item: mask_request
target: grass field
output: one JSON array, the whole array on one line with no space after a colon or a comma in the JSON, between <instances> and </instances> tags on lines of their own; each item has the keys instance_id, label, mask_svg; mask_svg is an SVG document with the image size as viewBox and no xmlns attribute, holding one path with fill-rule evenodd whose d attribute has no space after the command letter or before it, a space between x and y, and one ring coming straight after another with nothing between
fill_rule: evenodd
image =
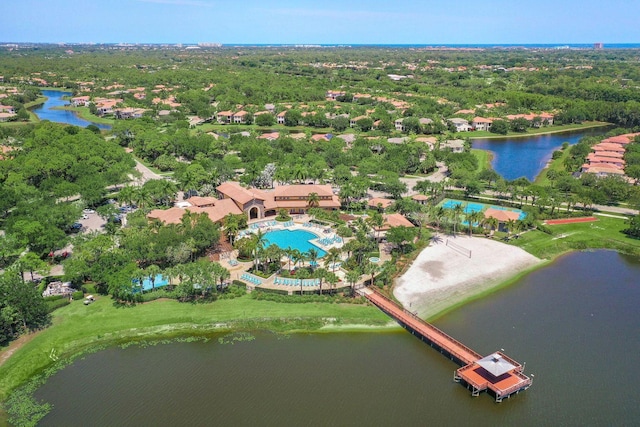
<instances>
[{"instance_id":1,"label":"grass field","mask_svg":"<svg viewBox=\"0 0 640 427\"><path fill-rule=\"evenodd\" d=\"M471 149L471 153L478 159L478 168L475 172L480 172L486 169L491 169L491 154L489 151L477 149Z\"/></svg>"},{"instance_id":2,"label":"grass field","mask_svg":"<svg viewBox=\"0 0 640 427\"><path fill-rule=\"evenodd\" d=\"M524 233L517 239L511 241L511 243L540 258L551 259L559 255L573 250L594 249L600 248L617 250L629 254L640 255L640 240L630 238L621 231L628 227L627 220L597 215L598 221L594 222L546 226L553 232L553 236L537 230Z\"/></svg>"},{"instance_id":3,"label":"grass field","mask_svg":"<svg viewBox=\"0 0 640 427\"><path fill-rule=\"evenodd\" d=\"M104 118L96 116L91 114L88 107L54 107L53 109L72 111L76 113L78 117L87 121L93 122L95 123L112 125L115 123L115 119Z\"/></svg>"},{"instance_id":4,"label":"grass field","mask_svg":"<svg viewBox=\"0 0 640 427\"><path fill-rule=\"evenodd\" d=\"M566 170L564 164L565 159L569 156L570 149L568 148L562 151L562 156L556 159L551 161L546 167L539 172L534 181L535 184L546 186L551 185L551 181L548 179L546 174L548 170L555 170L558 172L563 172Z\"/></svg>"},{"instance_id":5,"label":"grass field","mask_svg":"<svg viewBox=\"0 0 640 427\"><path fill-rule=\"evenodd\" d=\"M362 304L336 304L322 303L290 304L254 300L247 295L236 299L220 300L212 303L200 304L181 303L171 300L160 300L132 307L116 307L109 297L99 297L97 301L86 307L80 300L53 312L53 325L35 336L7 360L0 368L0 400L4 400L11 390L54 363L49 356L54 352L60 359L87 351L100 345L111 345L131 341L209 334L227 329L246 329L251 330L266 329L276 331L316 330L325 324L327 318L335 318L335 325L386 325L390 319L377 308Z\"/></svg>"}]
</instances>

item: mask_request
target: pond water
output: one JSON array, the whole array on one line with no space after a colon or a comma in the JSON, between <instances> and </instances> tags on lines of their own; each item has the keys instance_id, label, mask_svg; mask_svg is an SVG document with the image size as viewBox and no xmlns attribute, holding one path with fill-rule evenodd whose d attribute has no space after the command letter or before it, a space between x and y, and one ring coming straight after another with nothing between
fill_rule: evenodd
<instances>
[{"instance_id":1,"label":"pond water","mask_svg":"<svg viewBox=\"0 0 640 427\"><path fill-rule=\"evenodd\" d=\"M554 134L500 139L473 139L472 148L490 151L493 155L492 164L493 169L506 179L510 181L523 176L532 181L544 169L553 152L561 147L565 141L572 145L578 142L582 137L602 135L608 131L607 126L579 131L572 131Z\"/></svg>"},{"instance_id":2,"label":"pond water","mask_svg":"<svg viewBox=\"0 0 640 427\"><path fill-rule=\"evenodd\" d=\"M67 96L71 96L72 92L46 90L42 90L42 93L47 99L44 104L32 110L32 112L36 114L40 120L47 120L59 123L64 123L81 127L85 127L92 124L103 130L107 130L112 129L110 125L95 123L82 119L76 115L73 111L53 109L55 107L59 107L68 105L69 101L61 98Z\"/></svg>"},{"instance_id":3,"label":"pond water","mask_svg":"<svg viewBox=\"0 0 640 427\"><path fill-rule=\"evenodd\" d=\"M55 407L40 423L47 426L231 425L235 426L330 425L463 425L484 426L507 425L635 425L640 419L640 406L637 401L640 371L634 367L640 350L640 261L613 252L599 251L570 254L489 297L471 303L441 318L436 325L484 355L504 347L507 354L526 364L526 373L535 375L532 388L497 405L487 393L473 399L467 389L451 380L457 365L406 332L383 333L297 334L287 338L259 332L254 341L220 345L219 341L165 344L151 347L113 348L89 355L54 375L36 393L36 398L51 402Z\"/></svg>"}]
</instances>

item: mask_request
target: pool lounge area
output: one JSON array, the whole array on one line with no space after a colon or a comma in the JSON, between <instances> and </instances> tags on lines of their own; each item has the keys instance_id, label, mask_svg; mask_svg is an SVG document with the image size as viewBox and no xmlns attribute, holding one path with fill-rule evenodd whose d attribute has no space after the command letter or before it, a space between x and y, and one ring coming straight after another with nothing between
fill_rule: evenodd
<instances>
[{"instance_id":1,"label":"pool lounge area","mask_svg":"<svg viewBox=\"0 0 640 427\"><path fill-rule=\"evenodd\" d=\"M153 286L149 278L145 278L142 283L142 291L145 292L151 290L155 287L156 289L168 285L169 283L168 277L159 274L155 278ZM140 292L140 285L138 280L132 280L134 292Z\"/></svg>"},{"instance_id":2,"label":"pool lounge area","mask_svg":"<svg viewBox=\"0 0 640 427\"><path fill-rule=\"evenodd\" d=\"M468 202L449 199L445 199L441 204L442 207L446 209L454 209L458 205L462 205L464 214L470 214L474 212L486 212L491 210L509 212L518 213L518 220L524 220L528 214L520 209L503 207L503 206L492 205L476 202ZM468 221L461 222L465 225L468 225Z\"/></svg>"}]
</instances>

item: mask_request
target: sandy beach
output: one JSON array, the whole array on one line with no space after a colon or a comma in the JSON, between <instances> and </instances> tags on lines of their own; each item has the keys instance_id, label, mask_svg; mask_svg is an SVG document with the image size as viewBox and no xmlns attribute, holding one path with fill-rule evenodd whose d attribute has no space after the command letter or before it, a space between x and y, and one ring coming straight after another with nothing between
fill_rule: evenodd
<instances>
[{"instance_id":1,"label":"sandy beach","mask_svg":"<svg viewBox=\"0 0 640 427\"><path fill-rule=\"evenodd\" d=\"M421 318L428 318L458 303L498 285L507 279L542 262L541 260L519 248L486 238L476 237L438 235L434 237L431 244L421 252L405 274L397 279L393 295L408 309L417 312ZM470 258L467 250L471 251Z\"/></svg>"}]
</instances>

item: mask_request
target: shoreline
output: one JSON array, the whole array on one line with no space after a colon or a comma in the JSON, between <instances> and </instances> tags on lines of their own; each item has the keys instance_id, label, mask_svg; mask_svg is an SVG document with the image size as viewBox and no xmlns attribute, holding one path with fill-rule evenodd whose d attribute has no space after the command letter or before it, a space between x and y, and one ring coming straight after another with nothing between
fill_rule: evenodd
<instances>
[{"instance_id":1,"label":"shoreline","mask_svg":"<svg viewBox=\"0 0 640 427\"><path fill-rule=\"evenodd\" d=\"M569 129L554 129L547 131L528 133L523 134L519 133L504 135L476 136L467 136L472 141L478 139L487 139L498 140L502 139L523 138L545 135L554 134L558 134L583 131L583 130L590 129L601 127L613 126L611 123L603 122L597 122L595 123L591 123L587 125Z\"/></svg>"},{"instance_id":2,"label":"shoreline","mask_svg":"<svg viewBox=\"0 0 640 427\"><path fill-rule=\"evenodd\" d=\"M472 300L488 294L515 281L524 274L547 264L545 260L540 259L517 247L483 237L439 236L418 255L404 274L396 279L392 293L405 309L417 312L419 317L432 320ZM472 253L471 258L448 245L450 241L457 246L461 246ZM497 259L501 261L491 262Z\"/></svg>"}]
</instances>

